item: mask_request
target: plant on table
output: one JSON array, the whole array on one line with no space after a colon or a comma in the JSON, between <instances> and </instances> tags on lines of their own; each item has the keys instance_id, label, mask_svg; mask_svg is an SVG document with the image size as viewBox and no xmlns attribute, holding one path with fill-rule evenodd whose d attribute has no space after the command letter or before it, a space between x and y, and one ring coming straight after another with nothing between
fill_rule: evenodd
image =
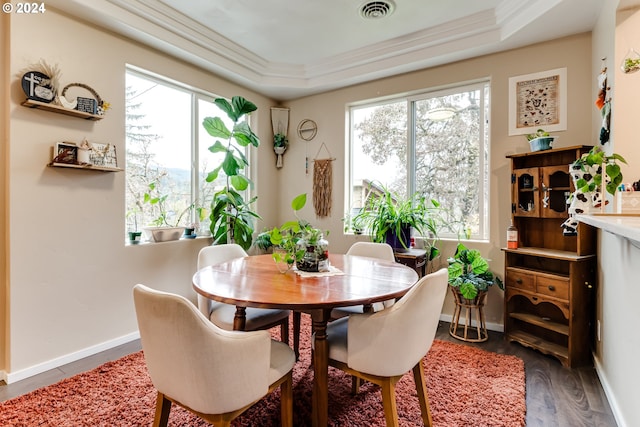
<instances>
[{"instance_id":1,"label":"plant on table","mask_svg":"<svg viewBox=\"0 0 640 427\"><path fill-rule=\"evenodd\" d=\"M211 228L215 244L235 242L246 250L252 245L254 226L254 221L261 217L250 208L258 197L245 201L242 195L252 184L251 180L243 174L243 170L250 164L243 152L244 147L252 146L258 147L260 142L258 137L251 129L246 119L249 114L257 110L256 105L240 96L233 96L231 103L222 98L218 98L213 101L233 121L233 126L230 131L220 117L208 117L204 119L203 125L207 132L215 138L223 138L224 141L218 140L208 149L213 153L223 153L223 159L220 164L211 171L206 178L206 182L214 182L222 171L226 177L224 188L214 194L211 206Z\"/></svg>"},{"instance_id":2,"label":"plant on table","mask_svg":"<svg viewBox=\"0 0 640 427\"><path fill-rule=\"evenodd\" d=\"M297 212L303 208L306 204L307 195L304 193L297 196L292 200L291 205L296 219L291 221L287 221L279 227L275 227L267 232L271 243L275 248L272 255L274 260L278 263L287 265L287 270L297 263L299 267L305 268L303 260L310 247L312 247L314 252L321 251L321 253L316 254L323 260L327 258L326 248L323 248L323 236L329 233L313 227L308 221L299 218Z\"/></svg>"}]
</instances>

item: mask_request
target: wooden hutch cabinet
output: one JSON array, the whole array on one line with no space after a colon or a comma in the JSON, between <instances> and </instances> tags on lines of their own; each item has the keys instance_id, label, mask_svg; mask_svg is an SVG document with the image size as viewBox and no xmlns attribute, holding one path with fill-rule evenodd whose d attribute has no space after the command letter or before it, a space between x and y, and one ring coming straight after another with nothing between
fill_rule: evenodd
<instances>
[{"instance_id":1,"label":"wooden hutch cabinet","mask_svg":"<svg viewBox=\"0 0 640 427\"><path fill-rule=\"evenodd\" d=\"M518 230L518 249L505 249L505 338L557 358L564 366L571 367L591 364L592 321L594 309L596 254L596 233L593 227L579 223L577 235L565 236L561 225L568 218L567 199L574 190L568 166L583 154L590 150L591 146L573 146L542 151L506 156L511 159L512 213L513 222Z\"/></svg>"}]
</instances>

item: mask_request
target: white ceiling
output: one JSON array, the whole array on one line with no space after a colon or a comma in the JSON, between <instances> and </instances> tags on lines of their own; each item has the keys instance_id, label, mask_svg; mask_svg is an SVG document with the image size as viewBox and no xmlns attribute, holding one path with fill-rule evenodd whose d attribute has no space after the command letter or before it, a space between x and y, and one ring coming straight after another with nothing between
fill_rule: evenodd
<instances>
[{"instance_id":1,"label":"white ceiling","mask_svg":"<svg viewBox=\"0 0 640 427\"><path fill-rule=\"evenodd\" d=\"M394 13L382 19L365 20L358 13L364 0L48 0L47 5L147 44L211 71L277 100L286 100L402 73L592 30L603 4L602 0L396 0Z\"/></svg>"}]
</instances>

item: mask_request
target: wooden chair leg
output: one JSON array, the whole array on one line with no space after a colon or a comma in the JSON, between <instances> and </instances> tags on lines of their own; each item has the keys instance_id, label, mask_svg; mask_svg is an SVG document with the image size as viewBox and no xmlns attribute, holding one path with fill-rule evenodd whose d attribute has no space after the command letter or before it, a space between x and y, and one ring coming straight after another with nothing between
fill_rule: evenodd
<instances>
[{"instance_id":1,"label":"wooden chair leg","mask_svg":"<svg viewBox=\"0 0 640 427\"><path fill-rule=\"evenodd\" d=\"M354 375L352 375L352 393L353 395L357 395L359 392L360 386L362 382L362 380L358 377Z\"/></svg>"},{"instance_id":2,"label":"wooden chair leg","mask_svg":"<svg viewBox=\"0 0 640 427\"><path fill-rule=\"evenodd\" d=\"M172 403L170 400L165 397L163 393L157 392L156 407L155 416L154 418L153 427L165 427L167 426Z\"/></svg>"},{"instance_id":3,"label":"wooden chair leg","mask_svg":"<svg viewBox=\"0 0 640 427\"><path fill-rule=\"evenodd\" d=\"M281 393L281 427L293 427L293 399L292 372L289 372L287 380L282 383L280 387Z\"/></svg>"},{"instance_id":4,"label":"wooden chair leg","mask_svg":"<svg viewBox=\"0 0 640 427\"><path fill-rule=\"evenodd\" d=\"M420 404L422 417L423 421L425 427L432 427L432 418L426 386L424 371L422 361L420 361L414 366L413 371L414 380L416 387L416 389Z\"/></svg>"},{"instance_id":5,"label":"wooden chair leg","mask_svg":"<svg viewBox=\"0 0 640 427\"><path fill-rule=\"evenodd\" d=\"M293 311L293 332L294 350L296 358L296 361L299 360L299 350L301 322L301 312L297 311Z\"/></svg>"},{"instance_id":6,"label":"wooden chair leg","mask_svg":"<svg viewBox=\"0 0 640 427\"><path fill-rule=\"evenodd\" d=\"M282 321L280 328L281 330L281 341L284 343L289 344L289 322L288 318Z\"/></svg>"},{"instance_id":7,"label":"wooden chair leg","mask_svg":"<svg viewBox=\"0 0 640 427\"><path fill-rule=\"evenodd\" d=\"M386 425L388 427L399 427L398 418L396 401L395 394L395 384L392 378L386 378L380 384L381 388L383 405L385 415Z\"/></svg>"}]
</instances>

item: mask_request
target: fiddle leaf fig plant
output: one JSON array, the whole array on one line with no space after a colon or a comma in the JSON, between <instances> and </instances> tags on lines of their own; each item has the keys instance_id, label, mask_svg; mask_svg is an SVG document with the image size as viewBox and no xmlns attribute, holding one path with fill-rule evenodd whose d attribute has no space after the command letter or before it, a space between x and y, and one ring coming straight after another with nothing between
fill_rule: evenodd
<instances>
[{"instance_id":1,"label":"fiddle leaf fig plant","mask_svg":"<svg viewBox=\"0 0 640 427\"><path fill-rule=\"evenodd\" d=\"M257 106L244 98L239 96L234 96L230 102L223 98L218 98L213 101L220 109L226 113L233 123L232 130L228 128L220 117L208 117L204 119L203 126L208 133L215 138L220 138L208 149L213 153L220 153L224 156L222 162L210 172L206 178L207 183L217 180L222 171L225 176L225 186L219 191L214 194L211 206L211 224L210 228L214 239L214 244L225 243L237 243L246 250L252 245L255 220L260 219L259 215L251 209L251 205L256 201L257 197L253 197L249 201L245 201L242 193L248 189L253 183L243 172L249 165L243 149L249 146L258 147L260 143L258 136L253 132L245 118L251 113L257 110Z\"/></svg>"}]
</instances>

